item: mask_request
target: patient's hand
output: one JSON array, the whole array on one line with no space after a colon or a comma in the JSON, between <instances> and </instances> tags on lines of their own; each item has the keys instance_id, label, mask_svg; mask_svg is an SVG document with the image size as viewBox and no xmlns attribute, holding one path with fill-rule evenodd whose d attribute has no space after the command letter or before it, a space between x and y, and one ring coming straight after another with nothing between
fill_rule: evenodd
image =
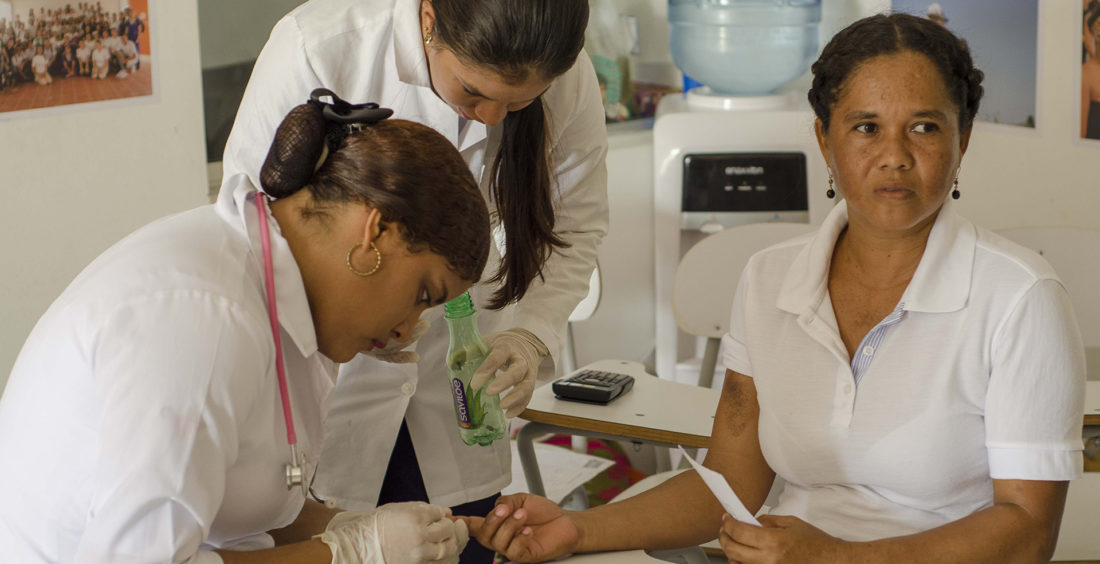
<instances>
[{"instance_id":1,"label":"patient's hand","mask_svg":"<svg viewBox=\"0 0 1100 564\"><path fill-rule=\"evenodd\" d=\"M467 522L470 534L482 544L516 562L541 562L553 559L573 551L579 538L578 528L571 518L559 506L548 499L530 494L516 494L501 497L492 511L485 517L460 517Z\"/></svg>"},{"instance_id":2,"label":"patient's hand","mask_svg":"<svg viewBox=\"0 0 1100 564\"><path fill-rule=\"evenodd\" d=\"M836 563L849 561L845 556L846 542L834 537L796 517L764 515L759 518L763 527L742 523L725 514L719 534L719 541L727 558L732 563L750 564L763 563Z\"/></svg>"}]
</instances>

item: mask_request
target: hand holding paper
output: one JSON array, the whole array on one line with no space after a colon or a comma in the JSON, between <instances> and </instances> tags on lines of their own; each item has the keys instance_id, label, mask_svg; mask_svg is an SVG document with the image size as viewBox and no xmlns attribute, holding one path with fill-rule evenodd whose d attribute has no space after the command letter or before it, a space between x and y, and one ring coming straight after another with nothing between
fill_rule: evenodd
<instances>
[{"instance_id":1,"label":"hand holding paper","mask_svg":"<svg viewBox=\"0 0 1100 564\"><path fill-rule=\"evenodd\" d=\"M679 445L680 451L695 469L726 511L734 518L739 521L757 526L761 526L758 520L747 509L722 475L699 464Z\"/></svg>"}]
</instances>

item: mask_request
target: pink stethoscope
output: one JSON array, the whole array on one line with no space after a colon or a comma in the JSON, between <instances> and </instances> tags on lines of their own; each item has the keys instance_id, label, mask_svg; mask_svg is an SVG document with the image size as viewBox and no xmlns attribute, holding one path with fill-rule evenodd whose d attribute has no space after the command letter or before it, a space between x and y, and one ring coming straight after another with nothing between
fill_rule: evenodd
<instances>
[{"instance_id":1,"label":"pink stethoscope","mask_svg":"<svg viewBox=\"0 0 1100 564\"><path fill-rule=\"evenodd\" d=\"M302 468L304 457L299 454L288 393L278 320L271 248L267 211L263 201L266 196L258 192L254 200L257 210L264 262L264 271L268 313L275 345L276 367L282 406L285 422L291 462L284 465L286 482L288 490L300 485L304 494L308 499Z\"/></svg>"}]
</instances>

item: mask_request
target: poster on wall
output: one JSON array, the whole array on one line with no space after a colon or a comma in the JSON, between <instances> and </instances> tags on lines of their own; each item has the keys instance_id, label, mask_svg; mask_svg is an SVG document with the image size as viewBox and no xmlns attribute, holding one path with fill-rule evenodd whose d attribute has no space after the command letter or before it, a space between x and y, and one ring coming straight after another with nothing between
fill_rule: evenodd
<instances>
[{"instance_id":1,"label":"poster on wall","mask_svg":"<svg viewBox=\"0 0 1100 564\"><path fill-rule=\"evenodd\" d=\"M892 0L892 10L927 18L939 23L967 41L976 65L984 72L984 94L977 119L981 121L1032 128L1036 126L1036 93L1038 22L1038 0L940 0L933 2L926 0Z\"/></svg>"},{"instance_id":2,"label":"poster on wall","mask_svg":"<svg viewBox=\"0 0 1100 564\"><path fill-rule=\"evenodd\" d=\"M1100 0L1083 0L1082 13L1082 62L1080 80L1081 87L1080 100L1081 107L1080 120L1080 134L1081 138L1100 140Z\"/></svg>"},{"instance_id":3,"label":"poster on wall","mask_svg":"<svg viewBox=\"0 0 1100 564\"><path fill-rule=\"evenodd\" d=\"M136 101L154 94L154 66L149 9L150 0L98 0L91 2L72 2L68 0L0 0L0 120L15 115L25 116L73 105L113 101Z\"/></svg>"}]
</instances>

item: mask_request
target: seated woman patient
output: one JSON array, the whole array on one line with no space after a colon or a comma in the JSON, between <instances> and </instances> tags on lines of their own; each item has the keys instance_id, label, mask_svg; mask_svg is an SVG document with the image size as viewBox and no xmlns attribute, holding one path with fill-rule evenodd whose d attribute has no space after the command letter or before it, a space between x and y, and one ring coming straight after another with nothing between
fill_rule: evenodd
<instances>
[{"instance_id":1,"label":"seated woman patient","mask_svg":"<svg viewBox=\"0 0 1100 564\"><path fill-rule=\"evenodd\" d=\"M544 561L565 553L636 548L665 549L699 544L717 537L730 562L883 562L1046 562L1054 551L1068 483L1082 472L1083 348L1067 293L1049 265L1035 254L961 218L952 206L963 190L956 180L982 94L982 73L975 68L965 43L934 22L902 14L863 18L835 36L814 65L809 100L816 114L815 133L829 172L829 195L843 196L816 232L763 250L751 259L738 284L725 345L726 374L705 465L722 473L751 512L760 510L777 474L787 484L758 527L728 517L694 471L685 472L636 497L577 513L565 513L545 499L525 494L504 497L487 517L467 517L476 539L517 561Z\"/></svg>"},{"instance_id":2,"label":"seated woman patient","mask_svg":"<svg viewBox=\"0 0 1100 564\"><path fill-rule=\"evenodd\" d=\"M0 464L0 546L4 562L365 562L374 563L455 562L467 539L465 523L450 520L444 508L418 502L384 505L368 513L336 513L304 496L320 454L323 419L340 363L391 340L405 341L424 310L457 296L479 279L488 257L490 230L486 204L459 152L436 131L414 122L383 119L391 113L374 105L349 105L327 91L317 90L309 102L294 108L280 126L262 173L265 194L243 187L234 196L234 212L221 213L207 206L158 220L127 237L92 262L68 287L36 325L18 357L0 405L0 450L19 455Z\"/></svg>"}]
</instances>

